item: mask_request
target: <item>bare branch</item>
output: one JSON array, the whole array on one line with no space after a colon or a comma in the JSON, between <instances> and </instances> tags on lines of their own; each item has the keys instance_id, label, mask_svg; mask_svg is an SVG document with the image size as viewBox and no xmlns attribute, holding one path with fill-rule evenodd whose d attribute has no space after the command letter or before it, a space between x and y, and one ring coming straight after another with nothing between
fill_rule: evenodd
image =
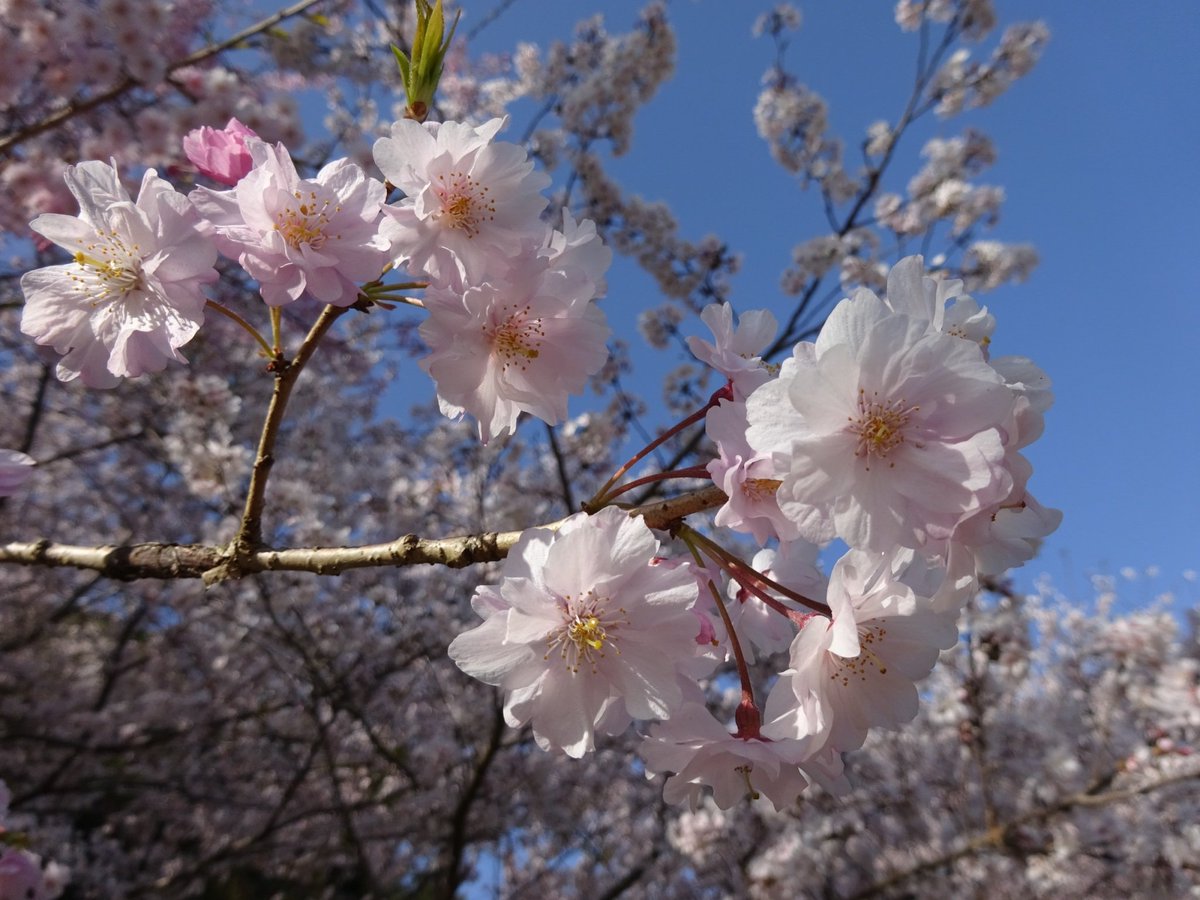
<instances>
[{"instance_id":1,"label":"bare branch","mask_svg":"<svg viewBox=\"0 0 1200 900\"><path fill-rule=\"evenodd\" d=\"M327 306L311 328L294 360L276 359L273 364L276 368L275 386L264 422L239 530L233 546L238 560L261 546L262 525L261 521L268 478L274 463L274 450L292 390L299 376L315 351L317 344L335 322L348 308Z\"/></svg>"},{"instance_id":2,"label":"bare branch","mask_svg":"<svg viewBox=\"0 0 1200 900\"><path fill-rule=\"evenodd\" d=\"M92 570L115 580L204 578L206 585L263 571L298 571L334 576L349 569L430 564L456 568L503 559L521 536L521 531L486 533L431 539L409 534L390 542L356 547L324 547L257 550L235 560L227 548L208 545L152 542L119 546L84 546L61 544L45 540L0 544L0 563ZM709 487L630 509L630 514L641 516L649 527L663 529L688 516L723 504L727 496L717 487ZM558 529L566 519L535 527Z\"/></svg>"}]
</instances>

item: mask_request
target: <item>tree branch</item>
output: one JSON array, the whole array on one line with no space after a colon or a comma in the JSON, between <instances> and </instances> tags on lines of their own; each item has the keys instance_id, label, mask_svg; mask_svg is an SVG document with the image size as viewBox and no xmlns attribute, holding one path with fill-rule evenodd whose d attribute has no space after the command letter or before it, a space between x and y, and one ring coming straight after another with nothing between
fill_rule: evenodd
<instances>
[{"instance_id":1,"label":"tree branch","mask_svg":"<svg viewBox=\"0 0 1200 900\"><path fill-rule=\"evenodd\" d=\"M142 83L128 76L115 85L89 98L72 102L32 124L0 140L0 154L6 153L19 144L29 139L52 129L76 116L90 111L122 96ZM168 66L164 79L179 69L202 62L220 53L235 47L251 37L266 31L283 21L303 13L324 0L302 0L254 24L223 41L207 46Z\"/></svg>"},{"instance_id":2,"label":"tree branch","mask_svg":"<svg viewBox=\"0 0 1200 900\"><path fill-rule=\"evenodd\" d=\"M852 900L862 900L882 894L891 888L920 873L952 864L960 859L989 848L1004 848L1007 834L1013 829L1032 822L1042 821L1077 807L1098 807L1126 801L1178 783L1200 779L1200 769L1192 768L1132 787L1106 792L1097 792L1096 787L1064 798L1048 806L1038 808L968 838L952 849L888 876L853 895ZM1097 786L1109 783L1102 779Z\"/></svg>"},{"instance_id":3,"label":"tree branch","mask_svg":"<svg viewBox=\"0 0 1200 900\"><path fill-rule=\"evenodd\" d=\"M231 567L228 549L210 545L151 542L118 546L77 546L43 540L0 544L0 563L91 570L115 580L203 578L208 585L262 571L298 571L334 576L349 569L430 564L456 568L503 559L521 536L521 531L483 533L442 538L424 538L410 534L390 542L356 547L323 547L256 550L237 560L236 572ZM641 516L651 528L664 529L682 518L724 504L727 495L712 486L630 509L630 514ZM557 529L566 519L535 527Z\"/></svg>"},{"instance_id":4,"label":"tree branch","mask_svg":"<svg viewBox=\"0 0 1200 900\"><path fill-rule=\"evenodd\" d=\"M264 506L267 482L274 463L274 450L291 392L299 376L315 351L317 344L337 319L347 311L348 307L327 306L311 328L294 360L289 362L282 359L274 361L277 368L274 388L261 434L239 531L233 543L234 562L240 563L242 559L262 545L262 529L261 518Z\"/></svg>"}]
</instances>

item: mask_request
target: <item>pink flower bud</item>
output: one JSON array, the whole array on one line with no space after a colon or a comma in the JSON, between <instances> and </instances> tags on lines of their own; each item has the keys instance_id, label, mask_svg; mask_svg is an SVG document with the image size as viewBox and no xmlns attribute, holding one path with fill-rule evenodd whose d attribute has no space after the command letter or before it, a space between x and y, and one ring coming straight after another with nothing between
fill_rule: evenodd
<instances>
[{"instance_id":1,"label":"pink flower bud","mask_svg":"<svg viewBox=\"0 0 1200 900\"><path fill-rule=\"evenodd\" d=\"M183 148L188 158L202 174L222 184L230 186L236 185L252 168L253 161L245 143L247 138L259 138L256 133L235 118L231 118L223 130L219 131L207 126L189 132L183 139Z\"/></svg>"}]
</instances>

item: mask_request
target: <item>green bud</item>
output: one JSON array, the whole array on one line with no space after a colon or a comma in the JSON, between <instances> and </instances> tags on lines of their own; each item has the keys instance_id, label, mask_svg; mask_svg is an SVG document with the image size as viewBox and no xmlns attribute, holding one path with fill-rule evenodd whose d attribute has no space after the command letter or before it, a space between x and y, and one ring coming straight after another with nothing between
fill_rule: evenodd
<instances>
[{"instance_id":1,"label":"green bud","mask_svg":"<svg viewBox=\"0 0 1200 900\"><path fill-rule=\"evenodd\" d=\"M406 116L417 121L424 121L432 104L442 72L444 60L462 11L457 12L449 34L445 35L445 25L442 0L438 0L431 6L428 0L416 0L417 24L409 56L396 46L392 47L402 78L407 98Z\"/></svg>"}]
</instances>

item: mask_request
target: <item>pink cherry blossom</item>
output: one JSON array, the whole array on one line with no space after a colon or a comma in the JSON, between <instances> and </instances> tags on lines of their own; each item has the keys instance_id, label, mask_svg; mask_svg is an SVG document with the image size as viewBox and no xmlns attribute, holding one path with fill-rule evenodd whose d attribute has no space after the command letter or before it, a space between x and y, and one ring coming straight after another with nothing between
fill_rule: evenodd
<instances>
[{"instance_id":1,"label":"pink cherry blossom","mask_svg":"<svg viewBox=\"0 0 1200 900\"><path fill-rule=\"evenodd\" d=\"M576 758L593 749L596 730L635 719L667 718L681 704L680 669L697 654L695 605L698 585L687 567L651 565L659 550L658 541L642 521L610 506L593 516L578 514L567 520L555 535L540 529L527 532L509 555L497 593L506 608L490 598L483 606L490 611L482 624L458 636L449 647L450 658L468 675L506 690L505 718L512 727L530 723L542 748L557 747Z\"/></svg>"},{"instance_id":2,"label":"pink cherry blossom","mask_svg":"<svg viewBox=\"0 0 1200 900\"><path fill-rule=\"evenodd\" d=\"M548 229L539 217L547 202L539 192L550 183L546 175L533 171L534 165L520 146L492 140L505 121L497 118L477 128L455 122L422 125L406 119L393 123L391 135L374 144L374 158L381 172L407 195L399 204L386 207L396 264L437 284L478 284L497 266L519 253L527 242L541 243Z\"/></svg>"},{"instance_id":3,"label":"pink cherry blossom","mask_svg":"<svg viewBox=\"0 0 1200 900\"><path fill-rule=\"evenodd\" d=\"M538 255L545 258L552 269L558 272L572 284L568 290L572 296L582 299L596 299L604 296L607 290L605 275L612 262L612 250L606 246L597 232L595 223L588 218L578 222L567 208L562 209L563 229L551 231Z\"/></svg>"},{"instance_id":4,"label":"pink cherry blossom","mask_svg":"<svg viewBox=\"0 0 1200 900\"><path fill-rule=\"evenodd\" d=\"M991 365L1003 378L1017 397L1012 412L1001 428L1005 451L1005 467L1013 477L1012 490L1005 496L971 516L956 528L953 540L973 552L980 573L998 575L1033 558L1043 538L1055 531L1061 522L1062 514L1059 510L1045 507L1030 494L1027 486L1032 473L1032 465L1020 451L1040 436L1044 428L1044 415L1054 401L1049 379L1043 371L1030 360L1020 357L1005 356L991 361Z\"/></svg>"},{"instance_id":5,"label":"pink cherry blossom","mask_svg":"<svg viewBox=\"0 0 1200 900\"><path fill-rule=\"evenodd\" d=\"M791 646L791 668L783 674L768 698L764 716L772 723L765 733L801 737L828 729L828 743L838 751L858 749L871 726L897 727L917 715L918 699L914 683L930 672L941 650L953 646L957 638L954 612L935 612L932 599L940 581L926 563L908 551L876 555L852 549L836 564L830 578L827 598L833 617L815 616L803 626Z\"/></svg>"},{"instance_id":6,"label":"pink cherry blossom","mask_svg":"<svg viewBox=\"0 0 1200 900\"><path fill-rule=\"evenodd\" d=\"M731 733L700 703L691 703L681 708L670 720L652 725L639 750L651 778L656 773L669 773L664 785L664 801L673 804L688 802L692 810L697 808L705 786L711 787L716 806L727 810L739 801L766 796L778 812L790 806L810 783L801 768L815 748L813 739L742 737Z\"/></svg>"},{"instance_id":7,"label":"pink cherry blossom","mask_svg":"<svg viewBox=\"0 0 1200 900\"><path fill-rule=\"evenodd\" d=\"M323 167L313 179L301 179L286 148L251 140L247 144L255 166L232 190L220 192L201 187L189 194L194 204L214 227L220 252L237 260L259 284L262 297L269 306L282 306L308 294L323 303L346 307L357 300L360 284L379 278L387 261L387 239L380 233L381 209L385 198L383 185L347 159L336 160Z\"/></svg>"},{"instance_id":8,"label":"pink cherry blossom","mask_svg":"<svg viewBox=\"0 0 1200 900\"><path fill-rule=\"evenodd\" d=\"M200 218L190 204L152 169L145 172L136 204L131 201L114 167L100 162L87 162L66 169L66 183L80 204L79 217L45 213L30 224L33 229L73 254L73 263L32 270L20 279L26 300L21 322L21 332L65 355L56 370L61 381L79 378L89 387L114 387L119 378L162 370L169 360L186 362L178 350L195 335L203 321L206 300L201 285L215 280L216 249L201 229Z\"/></svg>"},{"instance_id":9,"label":"pink cherry blossom","mask_svg":"<svg viewBox=\"0 0 1200 900\"><path fill-rule=\"evenodd\" d=\"M0 900L47 900L48 896L40 867L31 855L19 849L7 849L0 858Z\"/></svg>"},{"instance_id":10,"label":"pink cherry blossom","mask_svg":"<svg viewBox=\"0 0 1200 900\"><path fill-rule=\"evenodd\" d=\"M797 525L781 511L775 495L782 480L777 477L772 454L766 451L756 452L747 441L746 432L748 426L745 402L723 400L706 415L706 432L718 447L718 457L707 464L707 470L715 485L724 491L728 499L717 512L714 520L716 525L751 534L761 546L774 536L785 541L797 540L800 535Z\"/></svg>"},{"instance_id":11,"label":"pink cherry blossom","mask_svg":"<svg viewBox=\"0 0 1200 900\"><path fill-rule=\"evenodd\" d=\"M701 318L713 333L714 339L712 343L695 336L687 337L688 346L698 359L720 372L733 383L735 399L743 399L770 378L770 371L758 355L769 345L777 330L777 321L768 310L752 310L742 314L735 328L732 306L726 303L708 305L701 313Z\"/></svg>"},{"instance_id":12,"label":"pink cherry blossom","mask_svg":"<svg viewBox=\"0 0 1200 900\"><path fill-rule=\"evenodd\" d=\"M236 118L231 118L223 130L217 130L209 126L203 126L188 133L183 139L183 148L187 157L202 174L221 184L233 187L252 169L253 159L246 145L246 138L258 139L258 135Z\"/></svg>"},{"instance_id":13,"label":"pink cherry blossom","mask_svg":"<svg viewBox=\"0 0 1200 900\"><path fill-rule=\"evenodd\" d=\"M508 277L491 280L461 292L430 286L423 300L429 316L420 326L420 335L432 352L419 363L436 382L441 411L452 418L466 412L478 419L480 438L485 442L515 429L520 412L527 412L553 424L567 417L567 395L580 392L609 357L605 342L610 332L600 309L570 288L580 283L547 266L547 260L528 256L526 266L510 268Z\"/></svg>"},{"instance_id":14,"label":"pink cherry blossom","mask_svg":"<svg viewBox=\"0 0 1200 900\"><path fill-rule=\"evenodd\" d=\"M0 497L11 495L21 488L24 484L31 477L35 460L26 454L11 449L0 449ZM4 812L0 807L0 813Z\"/></svg>"}]
</instances>

